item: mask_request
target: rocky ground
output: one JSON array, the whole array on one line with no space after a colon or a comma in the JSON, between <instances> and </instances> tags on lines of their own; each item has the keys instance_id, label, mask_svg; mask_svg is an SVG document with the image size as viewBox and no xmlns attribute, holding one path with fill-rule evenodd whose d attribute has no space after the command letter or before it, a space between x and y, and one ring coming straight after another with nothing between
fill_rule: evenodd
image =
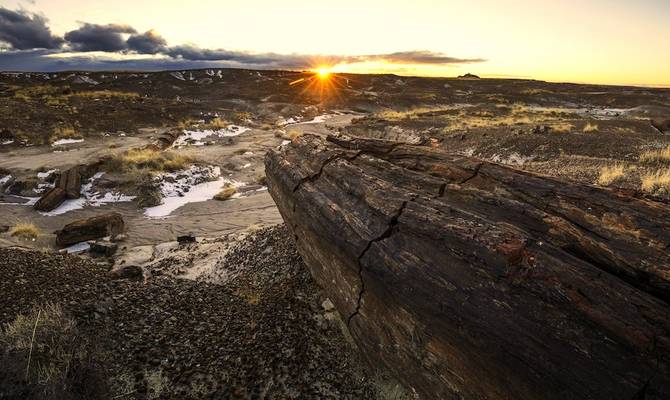
<instances>
[{"instance_id":1,"label":"rocky ground","mask_svg":"<svg viewBox=\"0 0 670 400\"><path fill-rule=\"evenodd\" d=\"M319 291L303 264L285 227L277 226L256 231L235 245L198 280L177 279L167 274L149 274L142 280L111 279L107 266L74 256L58 256L13 248L0 249L0 319L3 324L13 321L17 314L27 312L33 304L56 302L75 318L78 327L98 345L97 353L110 384L111 398L143 399L150 398L377 398L380 390L362 371L361 365L341 331L339 321L330 302L320 297ZM0 392L1 399L13 390L5 381ZM198 247L197 243L180 250L189 253Z\"/></svg>"}]
</instances>

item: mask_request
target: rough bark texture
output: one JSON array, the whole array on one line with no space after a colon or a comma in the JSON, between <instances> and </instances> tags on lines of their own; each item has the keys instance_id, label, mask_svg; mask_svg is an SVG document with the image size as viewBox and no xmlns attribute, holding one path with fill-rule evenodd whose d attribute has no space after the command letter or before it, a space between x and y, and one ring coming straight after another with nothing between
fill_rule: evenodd
<instances>
[{"instance_id":1,"label":"rough bark texture","mask_svg":"<svg viewBox=\"0 0 670 400\"><path fill-rule=\"evenodd\" d=\"M429 148L369 139L323 138L307 135L265 156L270 192L297 241L299 251L314 276L348 322L349 331L371 365L387 368L426 399L670 399L670 206L591 186L568 183Z\"/></svg>"},{"instance_id":2,"label":"rough bark texture","mask_svg":"<svg viewBox=\"0 0 670 400\"><path fill-rule=\"evenodd\" d=\"M34 204L33 209L40 211L50 211L55 209L65 201L67 197L66 192L62 189L58 187L54 187L45 192L39 200Z\"/></svg>"},{"instance_id":3,"label":"rough bark texture","mask_svg":"<svg viewBox=\"0 0 670 400\"><path fill-rule=\"evenodd\" d=\"M123 232L124 226L124 222L120 213L110 213L75 221L64 226L61 230L56 232L56 242L58 246L65 247L70 245L88 240L102 238L108 236L115 236Z\"/></svg>"},{"instance_id":4,"label":"rough bark texture","mask_svg":"<svg viewBox=\"0 0 670 400\"><path fill-rule=\"evenodd\" d=\"M60 188L64 190L66 194L68 199L75 199L80 197L81 184L82 172L82 167L78 166L75 166L61 173L56 182L56 187Z\"/></svg>"}]
</instances>

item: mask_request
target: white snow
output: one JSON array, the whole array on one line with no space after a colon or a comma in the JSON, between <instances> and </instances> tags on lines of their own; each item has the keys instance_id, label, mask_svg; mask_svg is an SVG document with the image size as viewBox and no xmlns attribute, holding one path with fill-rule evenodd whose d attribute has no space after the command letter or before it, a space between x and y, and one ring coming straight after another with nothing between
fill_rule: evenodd
<instances>
[{"instance_id":1,"label":"white snow","mask_svg":"<svg viewBox=\"0 0 670 400\"><path fill-rule=\"evenodd\" d=\"M84 139L61 139L52 143L52 146L58 146L70 144L79 143L84 142Z\"/></svg>"},{"instance_id":2,"label":"white snow","mask_svg":"<svg viewBox=\"0 0 670 400\"><path fill-rule=\"evenodd\" d=\"M9 175L7 175L2 178L0 178L0 187L7 183L11 178L13 176Z\"/></svg>"},{"instance_id":3,"label":"white snow","mask_svg":"<svg viewBox=\"0 0 670 400\"><path fill-rule=\"evenodd\" d=\"M88 251L90 248L90 243L87 241L83 242L80 242L72 245L64 249L68 254L84 252L84 251Z\"/></svg>"},{"instance_id":4,"label":"white snow","mask_svg":"<svg viewBox=\"0 0 670 400\"><path fill-rule=\"evenodd\" d=\"M60 215L75 210L84 208L86 206L97 207L105 205L109 203L126 202L132 201L135 197L113 192L108 192L103 195L99 192L93 190L93 185L96 180L101 178L104 174L104 172L99 172L92 177L86 184L82 185L80 192L81 193L81 197L77 199L67 200L54 210L47 212L41 212L42 215L49 216Z\"/></svg>"},{"instance_id":5,"label":"white snow","mask_svg":"<svg viewBox=\"0 0 670 400\"><path fill-rule=\"evenodd\" d=\"M14 143L14 140L10 140L12 139L8 140L7 140L0 142L0 145L8 145Z\"/></svg>"},{"instance_id":6,"label":"white snow","mask_svg":"<svg viewBox=\"0 0 670 400\"><path fill-rule=\"evenodd\" d=\"M301 121L301 117L292 117L286 120L277 122L279 126L285 126L296 125L311 124L322 123L338 114L325 114L314 117L312 120L306 121Z\"/></svg>"},{"instance_id":7,"label":"white snow","mask_svg":"<svg viewBox=\"0 0 670 400\"><path fill-rule=\"evenodd\" d=\"M39 172L37 173L37 177L40 179L45 179L49 177L52 174L58 171L56 170L58 169L54 169L44 172Z\"/></svg>"},{"instance_id":8,"label":"white snow","mask_svg":"<svg viewBox=\"0 0 670 400\"><path fill-rule=\"evenodd\" d=\"M291 140L283 140L281 144L281 146L283 146L287 145L291 143Z\"/></svg>"},{"instance_id":9,"label":"white snow","mask_svg":"<svg viewBox=\"0 0 670 400\"><path fill-rule=\"evenodd\" d=\"M175 141L172 146L176 147L188 145L201 146L205 143L201 141L209 136L226 137L232 137L237 136L251 129L250 128L236 125L230 125L229 127L218 130L204 130L200 131L192 130L184 130L184 134L178 137Z\"/></svg>"},{"instance_id":10,"label":"white snow","mask_svg":"<svg viewBox=\"0 0 670 400\"><path fill-rule=\"evenodd\" d=\"M245 169L251 166L253 164L249 163L247 163L243 165L242 168Z\"/></svg>"},{"instance_id":11,"label":"white snow","mask_svg":"<svg viewBox=\"0 0 670 400\"><path fill-rule=\"evenodd\" d=\"M206 167L192 166L190 169L176 173L164 174L157 179L161 179L161 191L163 195L163 203L154 207L146 208L144 215L150 218L161 218L169 216L172 212L189 203L202 202L212 199L222 188L225 184L229 184L235 187L240 187L246 184L220 177L221 172L219 167ZM215 179L213 180L195 184L204 179ZM188 187L188 191L184 190Z\"/></svg>"},{"instance_id":12,"label":"white snow","mask_svg":"<svg viewBox=\"0 0 670 400\"><path fill-rule=\"evenodd\" d=\"M186 80L181 72L171 72L170 75L179 80L184 81Z\"/></svg>"}]
</instances>

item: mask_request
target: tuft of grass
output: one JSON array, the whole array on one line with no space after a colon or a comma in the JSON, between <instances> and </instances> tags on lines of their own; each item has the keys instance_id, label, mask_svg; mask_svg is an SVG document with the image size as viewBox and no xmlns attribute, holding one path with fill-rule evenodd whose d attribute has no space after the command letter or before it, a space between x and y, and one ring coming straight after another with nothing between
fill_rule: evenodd
<instances>
[{"instance_id":1,"label":"tuft of grass","mask_svg":"<svg viewBox=\"0 0 670 400\"><path fill-rule=\"evenodd\" d=\"M220 201L224 201L230 199L233 195L237 193L237 188L236 188L232 186L228 186L226 187L225 187L218 193L214 196L214 199Z\"/></svg>"},{"instance_id":2,"label":"tuft of grass","mask_svg":"<svg viewBox=\"0 0 670 400\"><path fill-rule=\"evenodd\" d=\"M17 392L15 398L48 398L71 399L78 398L97 399L108 398L106 381L101 373L102 369L93 360L93 355L89 350L87 341L79 334L75 321L57 304L48 302L34 306L29 313L19 315L0 331L0 347L4 349L0 356L0 362L4 370L0 375L0 385L5 389Z\"/></svg>"},{"instance_id":3,"label":"tuft of grass","mask_svg":"<svg viewBox=\"0 0 670 400\"><path fill-rule=\"evenodd\" d=\"M61 139L81 139L82 135L76 131L73 127L69 126L65 127L58 126L54 128L54 130L49 138L50 142L54 142Z\"/></svg>"},{"instance_id":4,"label":"tuft of grass","mask_svg":"<svg viewBox=\"0 0 670 400\"><path fill-rule=\"evenodd\" d=\"M208 123L203 126L203 128L208 129L215 130L219 130L227 128L230 124L230 122L221 118L217 117L212 120Z\"/></svg>"},{"instance_id":5,"label":"tuft of grass","mask_svg":"<svg viewBox=\"0 0 670 400\"><path fill-rule=\"evenodd\" d=\"M112 156L107 165L112 169L129 171L136 170L144 170L154 172L174 172L185 168L194 161L191 158L171 151L162 151L146 148L148 149L133 149L123 153Z\"/></svg>"},{"instance_id":6,"label":"tuft of grass","mask_svg":"<svg viewBox=\"0 0 670 400\"><path fill-rule=\"evenodd\" d=\"M9 232L12 237L16 237L20 239L29 240L33 241L37 239L41 234L41 230L36 226L32 223L20 222L22 223L18 223L11 228L10 228Z\"/></svg>"},{"instance_id":7,"label":"tuft of grass","mask_svg":"<svg viewBox=\"0 0 670 400\"><path fill-rule=\"evenodd\" d=\"M611 166L606 166L601 168L599 177L598 178L597 183L602 186L606 186L610 184L616 180L624 176L625 172L625 168L624 165L619 164Z\"/></svg>"},{"instance_id":8,"label":"tuft of grass","mask_svg":"<svg viewBox=\"0 0 670 400\"><path fill-rule=\"evenodd\" d=\"M283 137L284 139L293 141L294 140L303 135L303 132L296 130L291 130L284 134Z\"/></svg>"},{"instance_id":9,"label":"tuft of grass","mask_svg":"<svg viewBox=\"0 0 670 400\"><path fill-rule=\"evenodd\" d=\"M573 124L566 122L559 122L551 125L552 131L560 133L567 133L572 131L575 127Z\"/></svg>"},{"instance_id":10,"label":"tuft of grass","mask_svg":"<svg viewBox=\"0 0 670 400\"><path fill-rule=\"evenodd\" d=\"M593 124L589 122L590 123L587 123L583 129L583 132L586 133L590 133L599 131L599 127L597 124Z\"/></svg>"},{"instance_id":11,"label":"tuft of grass","mask_svg":"<svg viewBox=\"0 0 670 400\"><path fill-rule=\"evenodd\" d=\"M644 152L640 156L640 162L649 163L670 163L670 147L663 149L653 150Z\"/></svg>"},{"instance_id":12,"label":"tuft of grass","mask_svg":"<svg viewBox=\"0 0 670 400\"><path fill-rule=\"evenodd\" d=\"M641 176L641 186L642 190L650 192L654 192L657 190L662 189L670 192L670 169L666 169L664 170L659 170Z\"/></svg>"}]
</instances>

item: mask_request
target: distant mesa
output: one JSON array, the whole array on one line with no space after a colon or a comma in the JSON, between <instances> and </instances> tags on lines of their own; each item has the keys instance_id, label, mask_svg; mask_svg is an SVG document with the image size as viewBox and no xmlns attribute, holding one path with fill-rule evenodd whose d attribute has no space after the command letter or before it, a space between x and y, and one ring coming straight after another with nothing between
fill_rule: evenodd
<instances>
[{"instance_id":1,"label":"distant mesa","mask_svg":"<svg viewBox=\"0 0 670 400\"><path fill-rule=\"evenodd\" d=\"M482 79L478 76L470 73L467 73L467 74L459 76L458 75L458 79Z\"/></svg>"}]
</instances>

